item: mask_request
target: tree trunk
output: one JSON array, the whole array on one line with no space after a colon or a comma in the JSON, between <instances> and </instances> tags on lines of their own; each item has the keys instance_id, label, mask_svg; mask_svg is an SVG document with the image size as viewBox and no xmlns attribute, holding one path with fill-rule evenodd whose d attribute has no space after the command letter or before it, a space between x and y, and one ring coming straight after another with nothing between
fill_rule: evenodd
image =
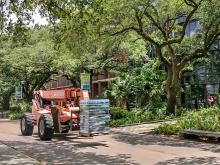
<instances>
[{"instance_id":1,"label":"tree trunk","mask_svg":"<svg viewBox=\"0 0 220 165\"><path fill-rule=\"evenodd\" d=\"M2 110L3 108L4 112L5 110L9 110L10 104L10 98L11 94L7 94L3 96Z\"/></svg>"},{"instance_id":2,"label":"tree trunk","mask_svg":"<svg viewBox=\"0 0 220 165\"><path fill-rule=\"evenodd\" d=\"M167 92L167 113L170 114L175 114L176 99L176 93L174 89L168 89Z\"/></svg>"},{"instance_id":3,"label":"tree trunk","mask_svg":"<svg viewBox=\"0 0 220 165\"><path fill-rule=\"evenodd\" d=\"M167 67L167 74L168 72L166 83L166 87L167 101L167 113L170 114L175 114L175 109L177 100L177 96L180 90L180 84L181 80L180 75L180 69L175 65L171 65Z\"/></svg>"},{"instance_id":4,"label":"tree trunk","mask_svg":"<svg viewBox=\"0 0 220 165\"><path fill-rule=\"evenodd\" d=\"M29 88L29 85L25 85L23 88L23 92L24 96L23 95L24 100L28 101L26 102L31 102L33 98L33 90Z\"/></svg>"},{"instance_id":5,"label":"tree trunk","mask_svg":"<svg viewBox=\"0 0 220 165\"><path fill-rule=\"evenodd\" d=\"M30 91L26 97L26 99L28 102L32 102L33 96L33 91Z\"/></svg>"},{"instance_id":6,"label":"tree trunk","mask_svg":"<svg viewBox=\"0 0 220 165\"><path fill-rule=\"evenodd\" d=\"M128 101L126 101L126 108L129 112L131 110L130 107L130 102Z\"/></svg>"}]
</instances>

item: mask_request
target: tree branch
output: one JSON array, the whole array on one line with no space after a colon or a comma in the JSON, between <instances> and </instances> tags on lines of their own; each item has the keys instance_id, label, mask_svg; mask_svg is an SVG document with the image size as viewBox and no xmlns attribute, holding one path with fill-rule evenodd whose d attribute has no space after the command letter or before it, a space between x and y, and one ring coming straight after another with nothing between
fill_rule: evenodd
<instances>
[{"instance_id":1,"label":"tree branch","mask_svg":"<svg viewBox=\"0 0 220 165\"><path fill-rule=\"evenodd\" d=\"M162 34L165 40L167 41L168 39L168 37L165 30L159 25L159 22L154 19L152 15L151 15L145 10L144 14L153 24L153 25L157 27Z\"/></svg>"},{"instance_id":2,"label":"tree branch","mask_svg":"<svg viewBox=\"0 0 220 165\"><path fill-rule=\"evenodd\" d=\"M187 15L183 25L180 38L176 39L172 39L164 42L161 44L161 47L165 47L164 46L176 43L181 43L185 36L186 30L186 28L193 16L198 9L201 4L203 0L201 0L196 4L194 1L190 0L184 0L185 3L189 6L193 7L193 8L189 14ZM192 4L190 4L186 1L188 1Z\"/></svg>"},{"instance_id":3,"label":"tree branch","mask_svg":"<svg viewBox=\"0 0 220 165\"><path fill-rule=\"evenodd\" d=\"M155 46L159 46L159 43L152 38L144 31L143 27L142 18L138 16L138 13L136 12L135 16L138 23L138 27L140 28L135 28L135 31L147 41L148 41L155 45Z\"/></svg>"},{"instance_id":4,"label":"tree branch","mask_svg":"<svg viewBox=\"0 0 220 165\"><path fill-rule=\"evenodd\" d=\"M117 35L127 32L132 31L136 31L135 28L136 27L126 27L128 28L123 28L123 29L112 34L109 35L113 36Z\"/></svg>"},{"instance_id":5,"label":"tree branch","mask_svg":"<svg viewBox=\"0 0 220 165\"><path fill-rule=\"evenodd\" d=\"M205 57L213 44L216 40L219 35L220 35L220 31L216 33L212 36L210 41L208 41L210 42L206 44L203 49L197 49L189 56L184 58L180 63L181 66L185 66L188 62L190 62L195 59L202 58L200 57Z\"/></svg>"},{"instance_id":6,"label":"tree branch","mask_svg":"<svg viewBox=\"0 0 220 165\"><path fill-rule=\"evenodd\" d=\"M187 4L189 6L195 7L197 4L192 0L184 0L185 4Z\"/></svg>"},{"instance_id":7,"label":"tree branch","mask_svg":"<svg viewBox=\"0 0 220 165\"><path fill-rule=\"evenodd\" d=\"M167 32L166 32L164 28L159 25L158 21L155 20L152 15L151 15L145 10L144 14L153 24L153 25L157 27L160 32L161 32L163 37L165 40L166 41L168 41L169 37ZM175 58L175 53L171 45L172 44L168 44L168 47L173 58L174 56Z\"/></svg>"},{"instance_id":8,"label":"tree branch","mask_svg":"<svg viewBox=\"0 0 220 165\"><path fill-rule=\"evenodd\" d=\"M170 65L171 64L162 54L161 48L157 46L156 47L156 54L159 60L165 63L165 65Z\"/></svg>"}]
</instances>

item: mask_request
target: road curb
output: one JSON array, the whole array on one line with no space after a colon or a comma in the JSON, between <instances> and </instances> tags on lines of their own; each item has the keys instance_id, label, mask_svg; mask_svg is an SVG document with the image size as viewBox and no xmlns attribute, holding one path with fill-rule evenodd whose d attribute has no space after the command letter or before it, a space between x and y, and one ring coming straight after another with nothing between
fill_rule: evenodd
<instances>
[{"instance_id":1,"label":"road curb","mask_svg":"<svg viewBox=\"0 0 220 165\"><path fill-rule=\"evenodd\" d=\"M0 118L0 122L11 121L10 119L4 119Z\"/></svg>"},{"instance_id":2,"label":"road curb","mask_svg":"<svg viewBox=\"0 0 220 165\"><path fill-rule=\"evenodd\" d=\"M115 127L110 127L113 128L117 128L124 127L135 126L147 124L162 123L171 121L175 121L179 118L175 118L175 119L159 120L151 121L139 123L130 124L126 125L122 125Z\"/></svg>"}]
</instances>

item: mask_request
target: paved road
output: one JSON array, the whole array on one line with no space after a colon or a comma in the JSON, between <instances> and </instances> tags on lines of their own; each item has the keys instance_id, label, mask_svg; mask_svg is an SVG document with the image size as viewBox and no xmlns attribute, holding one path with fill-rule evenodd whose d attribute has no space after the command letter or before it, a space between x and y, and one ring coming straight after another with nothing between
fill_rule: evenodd
<instances>
[{"instance_id":1,"label":"paved road","mask_svg":"<svg viewBox=\"0 0 220 165\"><path fill-rule=\"evenodd\" d=\"M154 164L159 165L176 164L174 165L191 164L220 164L220 144L213 144L170 138L155 136L149 133L149 131L158 124L147 124L138 126L113 129L111 135L102 136L98 136L87 138L79 137L77 132L64 136L56 135L52 141L48 142L44 142L40 141L36 133L36 129L34 135L30 137L24 137L20 135L19 124L17 121L8 122L6 121L1 121L0 124L0 149L0 164L59 164L76 164L89 165L93 164L128 165L137 165L141 164L146 165Z\"/></svg>"}]
</instances>

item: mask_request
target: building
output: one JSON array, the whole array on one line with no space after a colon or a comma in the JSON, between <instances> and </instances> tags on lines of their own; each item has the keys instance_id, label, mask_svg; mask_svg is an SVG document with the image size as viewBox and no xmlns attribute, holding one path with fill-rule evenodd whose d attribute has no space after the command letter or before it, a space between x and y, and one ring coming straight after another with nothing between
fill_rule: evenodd
<instances>
[{"instance_id":1,"label":"building","mask_svg":"<svg viewBox=\"0 0 220 165\"><path fill-rule=\"evenodd\" d=\"M181 98L182 98L182 103L187 106L189 107L193 107L198 108L199 106L203 106L208 104L207 101L208 96L213 95L214 95L220 92L219 86L220 82L220 38L216 40L216 41L212 46L210 52L210 59L209 57L210 62L208 63L198 63L194 65L194 69L192 72L188 72L184 73L182 80L182 86L184 90L184 91ZM186 34L191 37L192 36L196 33L196 31L200 26L199 21L197 20L191 20L186 30ZM184 22L184 18L180 18L178 22L179 23Z\"/></svg>"},{"instance_id":2,"label":"building","mask_svg":"<svg viewBox=\"0 0 220 165\"><path fill-rule=\"evenodd\" d=\"M103 72L100 72L100 73L94 76L92 76L92 80L91 91L92 98L95 98L101 96L105 90L111 83L119 78L115 74L110 72L106 74L103 74ZM66 78L68 77L64 76L59 76L55 78L55 80L50 81L45 84L46 89L57 89L68 88L73 87L73 85L71 81Z\"/></svg>"},{"instance_id":3,"label":"building","mask_svg":"<svg viewBox=\"0 0 220 165\"><path fill-rule=\"evenodd\" d=\"M111 83L115 81L119 78L115 73L111 72L100 71L100 72L94 75L92 75L91 80L91 92L90 90L91 96L92 98L96 98L102 96L102 95L105 90ZM52 80L45 84L46 89L57 89L73 87L73 85L71 81L65 76L57 76ZM127 63L128 61L127 57L124 53L120 52L117 52L115 56L116 59L123 63Z\"/></svg>"},{"instance_id":4,"label":"building","mask_svg":"<svg viewBox=\"0 0 220 165\"><path fill-rule=\"evenodd\" d=\"M92 97L95 98L101 96L105 90L112 82L116 81L119 77L115 74L110 72L106 74L102 74L103 72L100 73L100 74L92 77Z\"/></svg>"},{"instance_id":5,"label":"building","mask_svg":"<svg viewBox=\"0 0 220 165\"><path fill-rule=\"evenodd\" d=\"M185 89L185 94L182 99L183 103L187 105L187 106L196 107L209 104L207 102L207 100L208 96L213 95L220 93L220 43L220 39L217 39L215 43L213 45L210 51L210 59L209 57L210 62L206 64L205 63L197 64L194 67L194 71L185 73L183 77L183 81L182 81L184 89Z\"/></svg>"},{"instance_id":6,"label":"building","mask_svg":"<svg viewBox=\"0 0 220 165\"><path fill-rule=\"evenodd\" d=\"M68 77L64 76L58 76L53 79L55 80L52 80L44 84L46 89L59 89L64 88L73 87L73 85L71 81L66 78Z\"/></svg>"}]
</instances>

